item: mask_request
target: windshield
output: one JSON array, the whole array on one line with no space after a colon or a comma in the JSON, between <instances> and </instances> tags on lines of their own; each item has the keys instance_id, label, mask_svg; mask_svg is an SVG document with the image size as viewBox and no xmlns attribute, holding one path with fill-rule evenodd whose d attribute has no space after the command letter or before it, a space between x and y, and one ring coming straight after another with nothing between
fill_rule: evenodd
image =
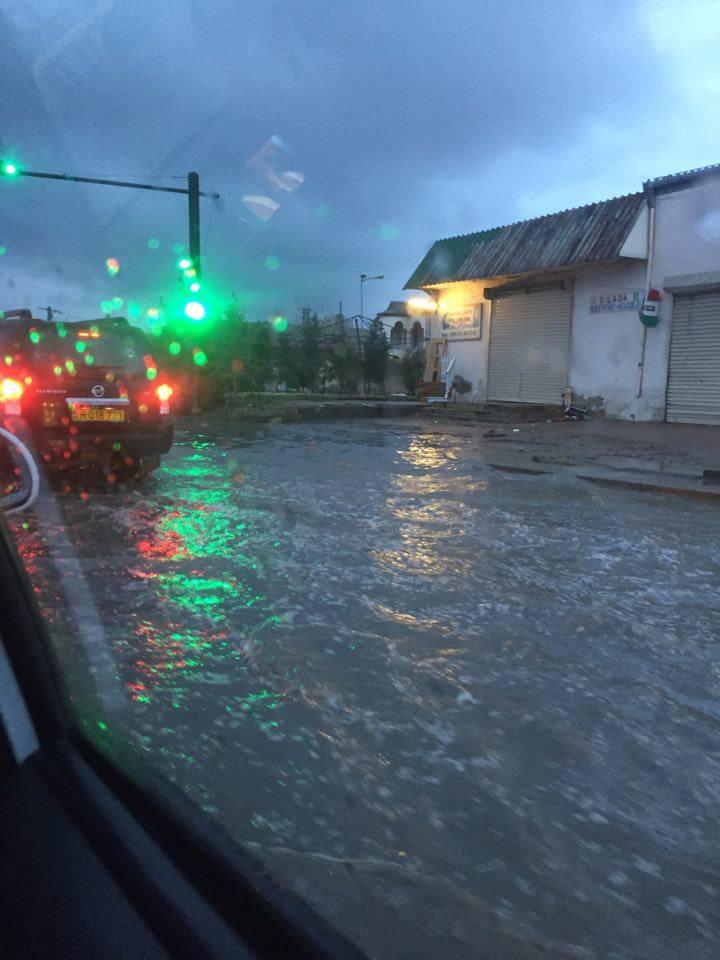
<instances>
[{"instance_id":1,"label":"windshield","mask_svg":"<svg viewBox=\"0 0 720 960\"><path fill-rule=\"evenodd\" d=\"M25 0L0 11L0 61L5 68L0 155L0 306L27 340L0 349L0 486L12 536L46 622L74 730L148 791L158 782L169 811L222 831L228 857L247 854L374 960L498 957L591 960L715 960L720 954L718 841L720 674L720 17L717 0L552 0L347 3Z\"/></svg>"}]
</instances>

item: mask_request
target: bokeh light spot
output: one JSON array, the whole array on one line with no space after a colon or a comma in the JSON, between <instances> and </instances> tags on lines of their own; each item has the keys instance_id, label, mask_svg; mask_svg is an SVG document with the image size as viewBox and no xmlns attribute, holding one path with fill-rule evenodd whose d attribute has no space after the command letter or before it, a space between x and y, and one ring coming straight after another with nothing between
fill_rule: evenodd
<instances>
[{"instance_id":1,"label":"bokeh light spot","mask_svg":"<svg viewBox=\"0 0 720 960\"><path fill-rule=\"evenodd\" d=\"M109 276L116 276L120 271L120 265L119 261L115 258L107 258L105 262L107 272Z\"/></svg>"},{"instance_id":2,"label":"bokeh light spot","mask_svg":"<svg viewBox=\"0 0 720 960\"><path fill-rule=\"evenodd\" d=\"M399 232L397 227L392 224L383 224L380 229L380 233L383 239L387 241L395 240L398 236Z\"/></svg>"},{"instance_id":3,"label":"bokeh light spot","mask_svg":"<svg viewBox=\"0 0 720 960\"><path fill-rule=\"evenodd\" d=\"M202 350L196 350L193 355L193 361L196 365L201 366L205 366L207 363L207 357Z\"/></svg>"},{"instance_id":4,"label":"bokeh light spot","mask_svg":"<svg viewBox=\"0 0 720 960\"><path fill-rule=\"evenodd\" d=\"M30 341L34 344L38 344L41 339L41 334L37 331L34 330L30 332L29 337Z\"/></svg>"},{"instance_id":5,"label":"bokeh light spot","mask_svg":"<svg viewBox=\"0 0 720 960\"><path fill-rule=\"evenodd\" d=\"M198 301L191 301L186 304L184 311L185 315L190 319L196 321L200 321L204 319L206 315L206 310L203 304Z\"/></svg>"},{"instance_id":6,"label":"bokeh light spot","mask_svg":"<svg viewBox=\"0 0 720 960\"><path fill-rule=\"evenodd\" d=\"M131 318L136 319L139 317L141 311L140 307L137 303L132 301L128 301L127 310L128 308L128 313Z\"/></svg>"},{"instance_id":7,"label":"bokeh light spot","mask_svg":"<svg viewBox=\"0 0 720 960\"><path fill-rule=\"evenodd\" d=\"M114 297L111 302L112 304L112 308L116 310L120 309L123 305L124 302L122 298L118 297Z\"/></svg>"},{"instance_id":8,"label":"bokeh light spot","mask_svg":"<svg viewBox=\"0 0 720 960\"><path fill-rule=\"evenodd\" d=\"M287 329L288 325L288 321L286 317L280 315L273 318L273 326L276 332L280 333L284 333Z\"/></svg>"},{"instance_id":9,"label":"bokeh light spot","mask_svg":"<svg viewBox=\"0 0 720 960\"><path fill-rule=\"evenodd\" d=\"M169 353L176 357L181 351L181 345L176 341L172 341L168 347Z\"/></svg>"},{"instance_id":10,"label":"bokeh light spot","mask_svg":"<svg viewBox=\"0 0 720 960\"><path fill-rule=\"evenodd\" d=\"M154 237L150 237L147 242L147 247L152 250L158 249L160 245L160 241Z\"/></svg>"},{"instance_id":11,"label":"bokeh light spot","mask_svg":"<svg viewBox=\"0 0 720 960\"><path fill-rule=\"evenodd\" d=\"M264 262L265 268L270 271L276 271L280 266L280 261L278 257L272 254L267 256Z\"/></svg>"},{"instance_id":12,"label":"bokeh light spot","mask_svg":"<svg viewBox=\"0 0 720 960\"><path fill-rule=\"evenodd\" d=\"M321 219L326 219L330 212L330 206L326 203L322 203L316 207L315 212L316 216Z\"/></svg>"},{"instance_id":13,"label":"bokeh light spot","mask_svg":"<svg viewBox=\"0 0 720 960\"><path fill-rule=\"evenodd\" d=\"M101 302L101 309L104 314L108 314L113 310L113 305L111 301L105 300Z\"/></svg>"}]
</instances>

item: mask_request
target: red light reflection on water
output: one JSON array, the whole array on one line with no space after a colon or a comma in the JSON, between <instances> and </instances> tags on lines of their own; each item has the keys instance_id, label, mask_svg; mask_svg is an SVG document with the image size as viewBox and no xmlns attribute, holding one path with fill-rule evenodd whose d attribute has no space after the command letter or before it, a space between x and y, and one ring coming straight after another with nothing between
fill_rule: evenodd
<instances>
[{"instance_id":1,"label":"red light reflection on water","mask_svg":"<svg viewBox=\"0 0 720 960\"><path fill-rule=\"evenodd\" d=\"M137 550L140 555L148 559L155 559L174 560L183 559L189 557L189 552L181 535L171 529L158 533L151 539L146 538L137 541Z\"/></svg>"},{"instance_id":2,"label":"red light reflection on water","mask_svg":"<svg viewBox=\"0 0 720 960\"><path fill-rule=\"evenodd\" d=\"M133 679L126 682L126 687L133 701L140 703L150 703L157 694L169 696L173 706L179 707L190 690L193 675L206 666L207 657L222 656L229 643L229 634L227 630L208 630L201 633L188 631L182 624L170 622L158 624L144 619L135 626L132 646L134 650L142 650L142 657L132 661Z\"/></svg>"}]
</instances>

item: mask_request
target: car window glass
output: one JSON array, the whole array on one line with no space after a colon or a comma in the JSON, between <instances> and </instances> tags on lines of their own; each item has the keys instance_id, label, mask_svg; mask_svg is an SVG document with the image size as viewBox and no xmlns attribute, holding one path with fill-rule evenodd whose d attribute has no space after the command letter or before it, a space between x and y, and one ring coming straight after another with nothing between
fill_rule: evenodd
<instances>
[{"instance_id":1,"label":"car window glass","mask_svg":"<svg viewBox=\"0 0 720 960\"><path fill-rule=\"evenodd\" d=\"M228 856L241 847L372 958L716 959L720 954L717 848L720 585L720 57L716 0L651 0L344 3L26 0L0 8L3 120L0 130L0 502L46 625L74 730L135 779L183 800L191 818L225 832Z\"/></svg>"}]
</instances>

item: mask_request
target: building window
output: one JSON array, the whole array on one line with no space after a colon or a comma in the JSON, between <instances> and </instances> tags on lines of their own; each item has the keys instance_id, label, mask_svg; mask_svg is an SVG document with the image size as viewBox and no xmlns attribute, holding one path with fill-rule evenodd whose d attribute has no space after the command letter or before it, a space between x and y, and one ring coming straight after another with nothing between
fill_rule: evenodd
<instances>
[{"instance_id":1,"label":"building window","mask_svg":"<svg viewBox=\"0 0 720 960\"><path fill-rule=\"evenodd\" d=\"M411 329L410 334L411 349L415 349L423 346L424 340L424 333L422 325L419 321L415 320Z\"/></svg>"},{"instance_id":2,"label":"building window","mask_svg":"<svg viewBox=\"0 0 720 960\"><path fill-rule=\"evenodd\" d=\"M390 345L393 347L398 347L407 343L407 332L404 327L402 321L398 320L391 329L390 336Z\"/></svg>"}]
</instances>

